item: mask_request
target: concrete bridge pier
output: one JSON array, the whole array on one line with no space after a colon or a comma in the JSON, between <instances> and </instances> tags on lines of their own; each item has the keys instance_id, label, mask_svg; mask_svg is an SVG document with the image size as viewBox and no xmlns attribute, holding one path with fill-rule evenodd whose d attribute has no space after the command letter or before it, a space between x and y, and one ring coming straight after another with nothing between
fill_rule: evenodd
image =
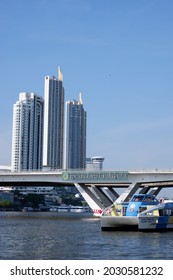
<instances>
[{"instance_id":1,"label":"concrete bridge pier","mask_svg":"<svg viewBox=\"0 0 173 280\"><path fill-rule=\"evenodd\" d=\"M104 206L104 208L108 207L109 206L113 203L113 199L107 194L109 193L106 193L105 187L97 186L96 187L93 183L91 186L92 186L93 193L94 191L97 197L98 196L102 202Z\"/></svg>"},{"instance_id":2,"label":"concrete bridge pier","mask_svg":"<svg viewBox=\"0 0 173 280\"><path fill-rule=\"evenodd\" d=\"M102 212L102 211L105 207L104 204L95 192L93 187L86 187L85 184L74 183L74 184L85 200L93 211L93 212L95 216L100 216Z\"/></svg>"},{"instance_id":3,"label":"concrete bridge pier","mask_svg":"<svg viewBox=\"0 0 173 280\"><path fill-rule=\"evenodd\" d=\"M103 210L104 209L108 207L112 204L113 204L115 200L119 197L119 194L112 188L107 187L100 185L98 186L94 184L88 185L80 183L74 183L74 184L85 200L93 211L94 215L99 217Z\"/></svg>"},{"instance_id":4,"label":"concrete bridge pier","mask_svg":"<svg viewBox=\"0 0 173 280\"><path fill-rule=\"evenodd\" d=\"M127 189L121 194L115 202L115 203L128 202L131 197L135 194L140 187L141 185L141 183L136 182L132 182L134 183L131 183Z\"/></svg>"}]
</instances>

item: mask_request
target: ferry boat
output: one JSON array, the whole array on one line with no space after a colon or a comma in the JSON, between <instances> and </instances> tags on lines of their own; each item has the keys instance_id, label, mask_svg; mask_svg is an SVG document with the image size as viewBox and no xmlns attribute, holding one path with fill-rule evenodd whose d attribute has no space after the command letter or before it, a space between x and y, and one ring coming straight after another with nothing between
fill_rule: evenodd
<instances>
[{"instance_id":1,"label":"ferry boat","mask_svg":"<svg viewBox=\"0 0 173 280\"><path fill-rule=\"evenodd\" d=\"M173 201L169 202L164 202L157 205L149 209L142 212L143 213L138 214L138 229L141 231L158 231L169 230L173 230Z\"/></svg>"},{"instance_id":2,"label":"ferry boat","mask_svg":"<svg viewBox=\"0 0 173 280\"><path fill-rule=\"evenodd\" d=\"M138 214L158 204L159 204L159 202L154 195L146 194L135 194L129 202L124 202L117 204L115 203L109 207L104 210L101 217L101 229L104 230L137 230L138 228Z\"/></svg>"}]
</instances>

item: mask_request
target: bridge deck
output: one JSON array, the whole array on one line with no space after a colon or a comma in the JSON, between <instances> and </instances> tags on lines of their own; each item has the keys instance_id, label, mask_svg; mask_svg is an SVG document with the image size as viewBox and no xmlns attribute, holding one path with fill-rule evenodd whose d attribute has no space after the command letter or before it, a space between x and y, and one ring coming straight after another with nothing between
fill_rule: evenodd
<instances>
[{"instance_id":1,"label":"bridge deck","mask_svg":"<svg viewBox=\"0 0 173 280\"><path fill-rule=\"evenodd\" d=\"M147 193L152 191L157 194L164 188L173 188L173 171L160 171L156 170L152 171L97 171L93 172L83 171L61 171L47 171L41 172L41 171L13 173L11 172L0 172L0 186L48 186L75 186L93 210L101 210L114 202L128 201L135 192ZM125 189L120 195L118 189Z\"/></svg>"}]
</instances>

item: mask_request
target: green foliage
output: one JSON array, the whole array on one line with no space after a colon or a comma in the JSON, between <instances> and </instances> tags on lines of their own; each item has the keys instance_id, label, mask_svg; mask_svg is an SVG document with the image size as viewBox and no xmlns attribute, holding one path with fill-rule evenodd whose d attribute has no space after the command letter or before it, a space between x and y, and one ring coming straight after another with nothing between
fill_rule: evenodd
<instances>
[{"instance_id":1,"label":"green foliage","mask_svg":"<svg viewBox=\"0 0 173 280\"><path fill-rule=\"evenodd\" d=\"M0 207L2 207L7 208L12 207L13 204L9 201L5 200L1 200L3 201L0 201Z\"/></svg>"},{"instance_id":2,"label":"green foliage","mask_svg":"<svg viewBox=\"0 0 173 280\"><path fill-rule=\"evenodd\" d=\"M31 206L35 208L39 206L38 205L44 202L44 195L40 194L27 194L29 195L25 196L24 200L24 204L28 204L28 206Z\"/></svg>"},{"instance_id":3,"label":"green foliage","mask_svg":"<svg viewBox=\"0 0 173 280\"><path fill-rule=\"evenodd\" d=\"M82 206L82 203L80 199L73 196L75 195L72 194L65 194L61 196L62 200L62 204L63 203L67 205Z\"/></svg>"}]
</instances>

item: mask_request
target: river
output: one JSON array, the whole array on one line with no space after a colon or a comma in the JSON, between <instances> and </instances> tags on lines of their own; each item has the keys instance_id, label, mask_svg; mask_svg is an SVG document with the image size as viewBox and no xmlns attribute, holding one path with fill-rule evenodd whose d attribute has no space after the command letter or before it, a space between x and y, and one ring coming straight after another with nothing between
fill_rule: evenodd
<instances>
[{"instance_id":1,"label":"river","mask_svg":"<svg viewBox=\"0 0 173 280\"><path fill-rule=\"evenodd\" d=\"M0 212L0 260L54 260L52 259L60 260L110 260L140 260L173 259L173 232L156 232L152 233L134 232L109 232L101 231L99 218L95 218L86 214L80 214L41 212Z\"/></svg>"}]
</instances>

